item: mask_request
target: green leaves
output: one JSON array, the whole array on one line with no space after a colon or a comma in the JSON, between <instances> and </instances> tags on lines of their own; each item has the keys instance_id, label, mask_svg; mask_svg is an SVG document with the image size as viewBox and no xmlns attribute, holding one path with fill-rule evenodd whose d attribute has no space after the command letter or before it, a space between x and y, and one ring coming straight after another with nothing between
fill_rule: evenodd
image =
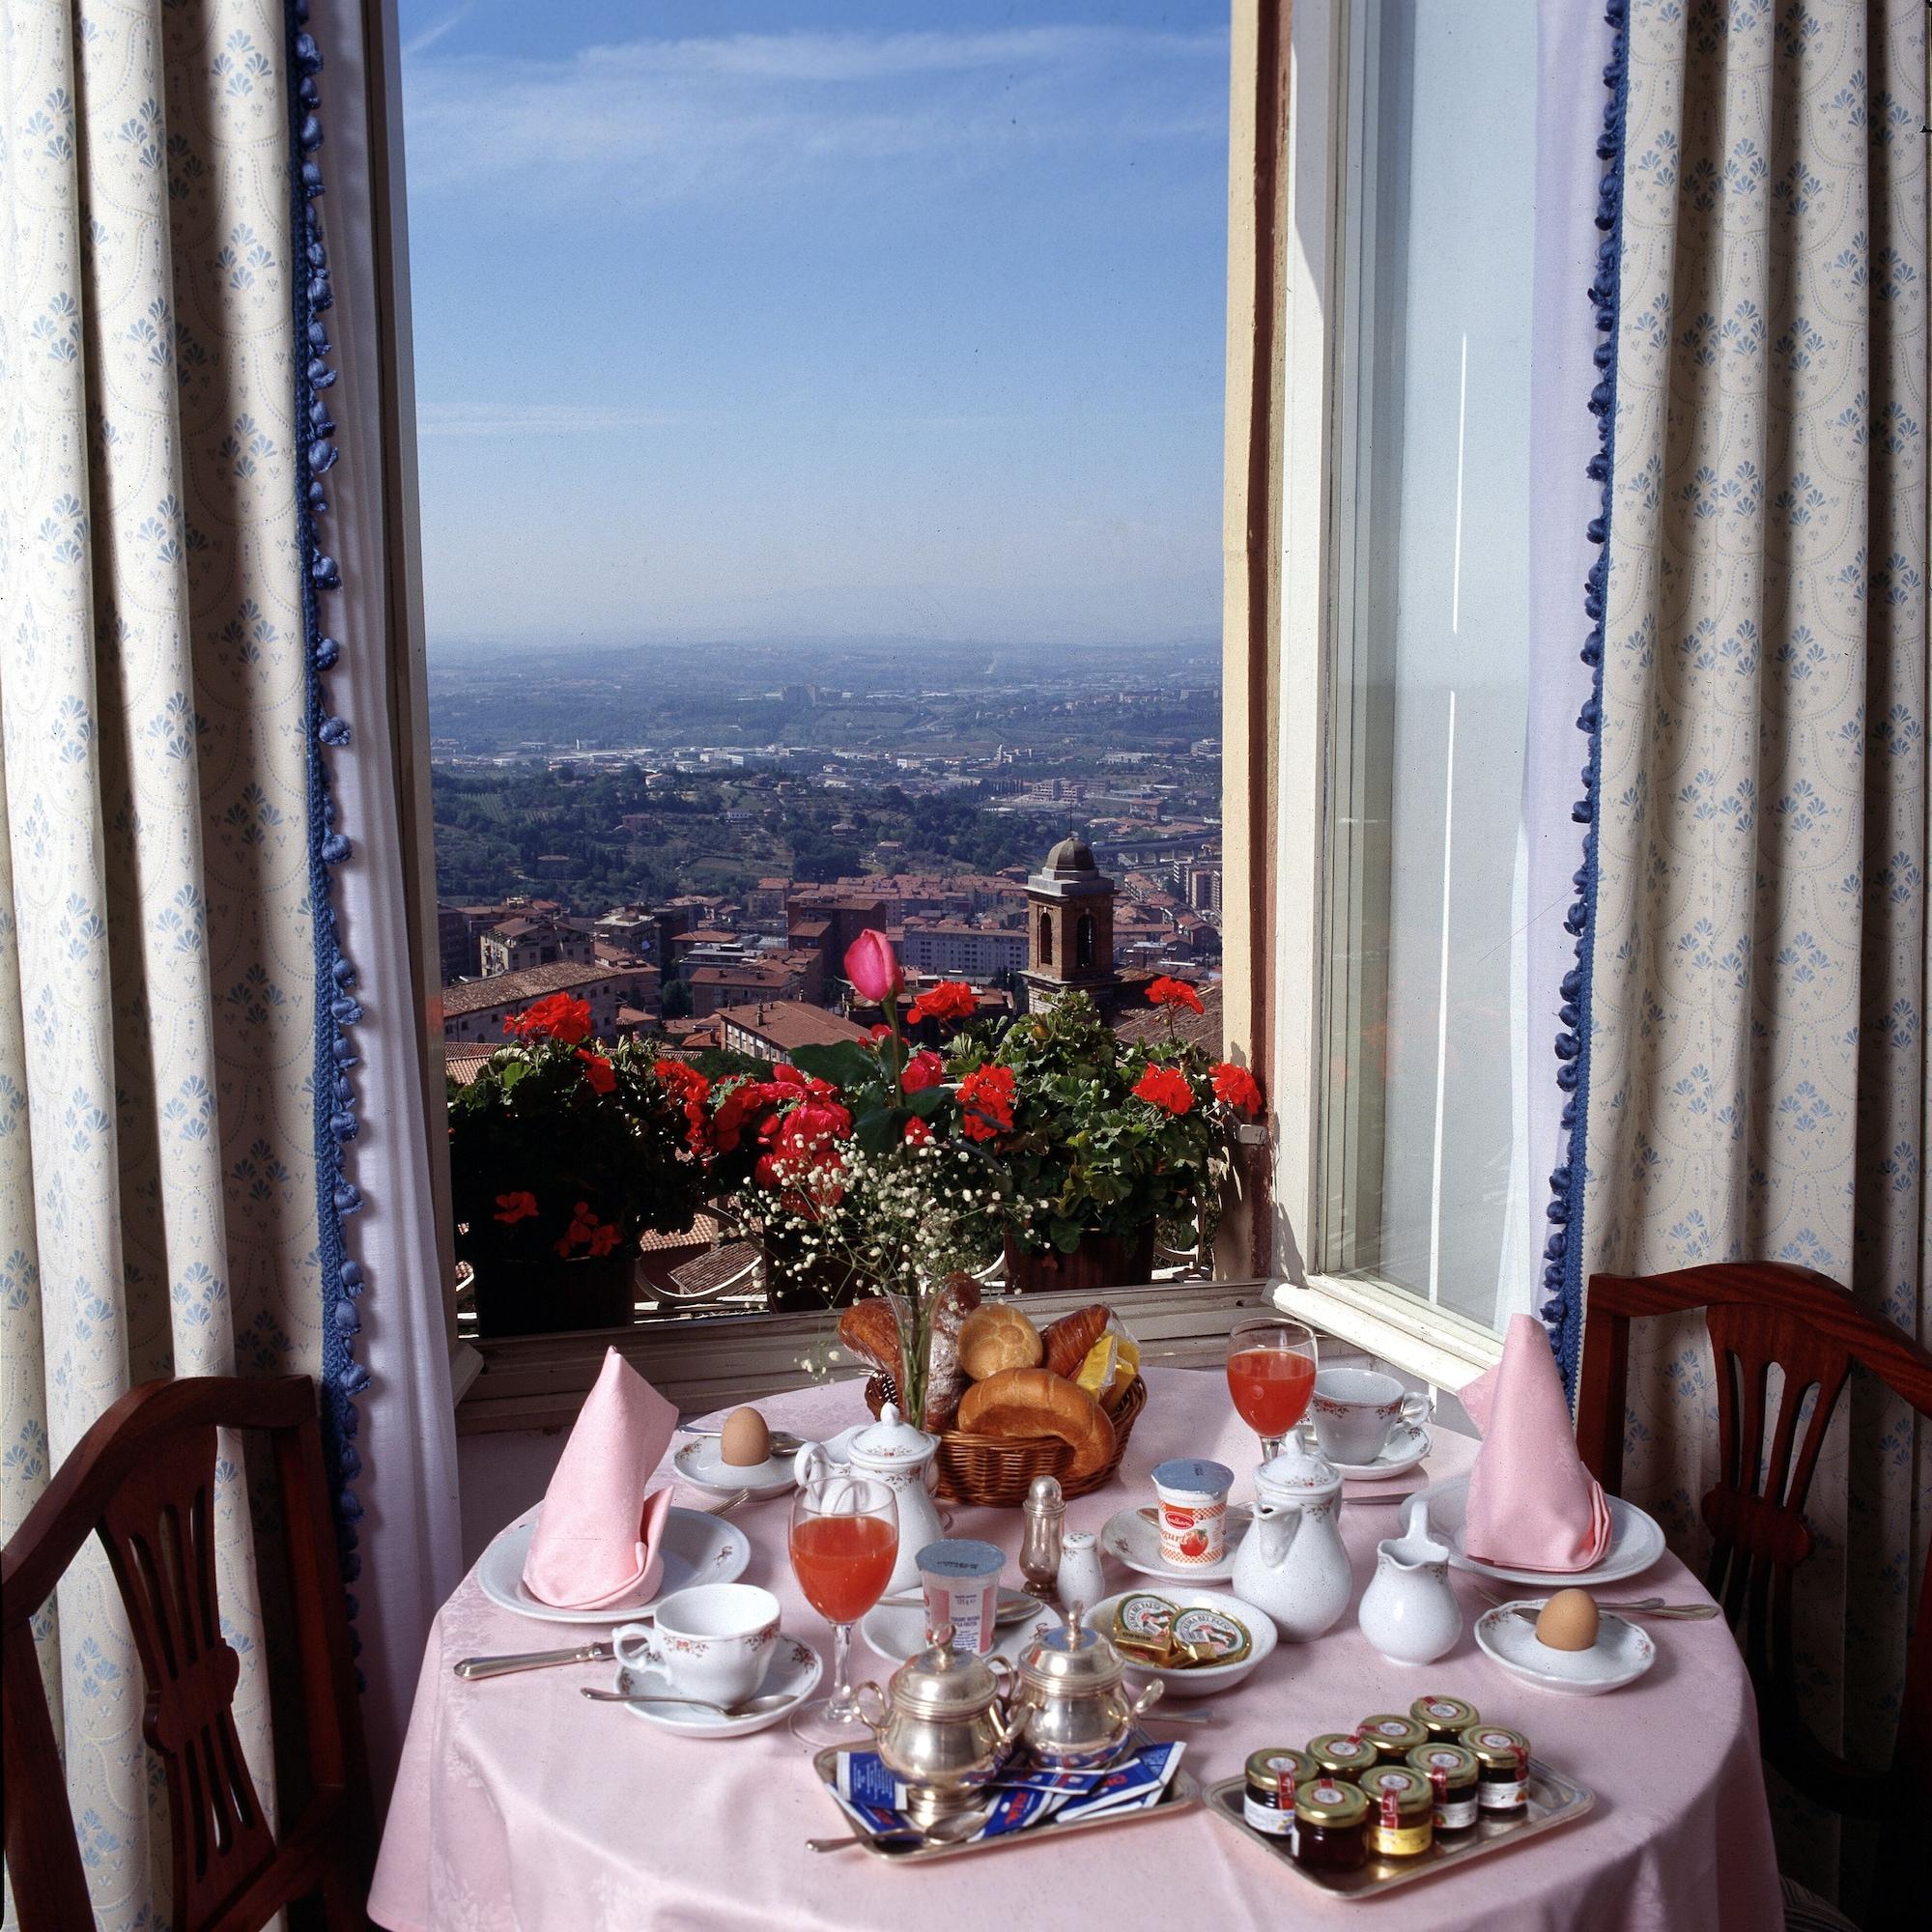
<instances>
[{"instance_id":1,"label":"green leaves","mask_svg":"<svg viewBox=\"0 0 1932 1932\"><path fill-rule=\"evenodd\" d=\"M881 1068L875 1057L857 1041L845 1040L829 1044L802 1046L790 1055L793 1065L809 1077L823 1079L845 1092L852 1092L881 1080Z\"/></svg>"}]
</instances>

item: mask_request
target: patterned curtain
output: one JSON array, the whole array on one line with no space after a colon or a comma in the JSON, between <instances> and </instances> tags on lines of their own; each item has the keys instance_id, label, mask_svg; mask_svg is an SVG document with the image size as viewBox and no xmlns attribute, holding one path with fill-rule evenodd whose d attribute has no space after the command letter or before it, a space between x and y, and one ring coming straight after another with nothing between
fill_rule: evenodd
<instances>
[{"instance_id":1,"label":"patterned curtain","mask_svg":"<svg viewBox=\"0 0 1932 1932\"><path fill-rule=\"evenodd\" d=\"M295 330L287 26L278 0L0 0L0 1375L4 1376L0 1529L10 1535L87 1425L132 1381L176 1374L316 1372L322 1361L314 1158L316 1025L309 839L311 782L298 511ZM164 1918L167 1836L156 1770L141 1740L141 1677L104 1562L91 1545L43 1621L42 1654L101 1926L146 1926ZM257 1783L273 1790L248 1511L238 1451L219 1464L220 1587L229 1637L242 1659L237 1715Z\"/></svg>"},{"instance_id":2,"label":"patterned curtain","mask_svg":"<svg viewBox=\"0 0 1932 1932\"><path fill-rule=\"evenodd\" d=\"M1601 690L1580 722L1592 739L1592 841L1579 907L1577 1146L1567 1179L1570 1290L1593 1268L1639 1273L1741 1257L1796 1261L1832 1274L1868 1309L1932 1343L1925 1246L1926 1012L1926 8L1915 0L1631 0L1610 121L1602 224L1610 237L1596 295L1605 331L1605 575L1591 582ZM1817 1548L1801 1583L1810 1720L1866 1763L1890 1748L1915 1586L1932 1529L1932 1431L1862 1382L1845 1406L1812 1494ZM1702 1329L1634 1337L1628 1489L1694 1554L1716 1428ZM1830 1885L1835 1846L1828 1826L1786 1804L1779 1827L1788 1868Z\"/></svg>"}]
</instances>

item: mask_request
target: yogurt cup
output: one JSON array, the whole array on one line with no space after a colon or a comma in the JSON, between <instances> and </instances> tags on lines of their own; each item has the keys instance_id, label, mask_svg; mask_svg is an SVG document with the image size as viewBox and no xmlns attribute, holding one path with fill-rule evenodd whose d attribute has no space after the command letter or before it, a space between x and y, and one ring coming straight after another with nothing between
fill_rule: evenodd
<instances>
[{"instance_id":1,"label":"yogurt cup","mask_svg":"<svg viewBox=\"0 0 1932 1932\"><path fill-rule=\"evenodd\" d=\"M926 1545L918 1551L915 1559L923 1590L928 1627L952 1625L952 1649L969 1655L984 1655L994 1649L1000 1580L1006 1557L998 1546L968 1539L946 1539Z\"/></svg>"},{"instance_id":2,"label":"yogurt cup","mask_svg":"<svg viewBox=\"0 0 1932 1932\"><path fill-rule=\"evenodd\" d=\"M1234 1479L1232 1469L1210 1460L1172 1459L1153 1467L1152 1478L1156 1492L1160 1555L1170 1568L1183 1570L1215 1567L1225 1558L1227 1500Z\"/></svg>"}]
</instances>

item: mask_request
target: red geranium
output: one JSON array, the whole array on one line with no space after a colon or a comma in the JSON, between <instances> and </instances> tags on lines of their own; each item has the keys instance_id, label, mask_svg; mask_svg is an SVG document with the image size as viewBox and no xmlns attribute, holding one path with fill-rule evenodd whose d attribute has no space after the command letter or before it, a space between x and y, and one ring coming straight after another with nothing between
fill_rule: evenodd
<instances>
[{"instance_id":1,"label":"red geranium","mask_svg":"<svg viewBox=\"0 0 1932 1932\"><path fill-rule=\"evenodd\" d=\"M1016 1081L1013 1071L1005 1065L988 1065L974 1068L961 1082L959 1096L962 1112L962 1128L968 1137L982 1142L1013 1129Z\"/></svg>"},{"instance_id":2,"label":"red geranium","mask_svg":"<svg viewBox=\"0 0 1932 1932\"><path fill-rule=\"evenodd\" d=\"M613 1093L616 1085L615 1073L611 1062L603 1056L580 1047L576 1055L585 1067L586 1076L594 1093L602 1096Z\"/></svg>"},{"instance_id":3,"label":"red geranium","mask_svg":"<svg viewBox=\"0 0 1932 1932\"><path fill-rule=\"evenodd\" d=\"M585 1039L591 1032L591 1011L587 1001L563 993L556 993L538 1000L520 1013L507 1016L504 1022L504 1033L526 1039L551 1038L574 1045Z\"/></svg>"},{"instance_id":4,"label":"red geranium","mask_svg":"<svg viewBox=\"0 0 1932 1932\"><path fill-rule=\"evenodd\" d=\"M1215 1095L1223 1103L1251 1118L1262 1112L1263 1097L1257 1082L1247 1069L1226 1062L1216 1064L1211 1069L1210 1076Z\"/></svg>"},{"instance_id":5,"label":"red geranium","mask_svg":"<svg viewBox=\"0 0 1932 1932\"><path fill-rule=\"evenodd\" d=\"M924 1120L915 1117L906 1122L902 1138L905 1143L911 1145L924 1145L932 1140L932 1132L930 1126Z\"/></svg>"},{"instance_id":6,"label":"red geranium","mask_svg":"<svg viewBox=\"0 0 1932 1932\"><path fill-rule=\"evenodd\" d=\"M910 1059L902 1073L901 1084L903 1091L908 1094L931 1088L939 1084L944 1076L944 1062L938 1054L923 1048Z\"/></svg>"},{"instance_id":7,"label":"red geranium","mask_svg":"<svg viewBox=\"0 0 1932 1932\"><path fill-rule=\"evenodd\" d=\"M1164 975L1150 983L1146 994L1151 1004L1172 1008L1186 1008L1199 1016L1205 1012L1204 1004L1196 988L1188 982Z\"/></svg>"},{"instance_id":8,"label":"red geranium","mask_svg":"<svg viewBox=\"0 0 1932 1932\"><path fill-rule=\"evenodd\" d=\"M1156 1065L1148 1066L1132 1090L1134 1095L1177 1117L1186 1114L1194 1105L1194 1094L1191 1085L1183 1074L1173 1068Z\"/></svg>"},{"instance_id":9,"label":"red geranium","mask_svg":"<svg viewBox=\"0 0 1932 1932\"><path fill-rule=\"evenodd\" d=\"M567 1259L574 1247L582 1246L590 1257L602 1258L612 1253L620 1241L619 1228L613 1223L600 1223L585 1202L575 1203L573 1219L565 1235L554 1244L555 1253Z\"/></svg>"},{"instance_id":10,"label":"red geranium","mask_svg":"<svg viewBox=\"0 0 1932 1932\"><path fill-rule=\"evenodd\" d=\"M760 1184L775 1187L806 1171L837 1170L841 1164L836 1146L851 1132L852 1117L829 1083L814 1079L806 1083L805 1097L762 1124L758 1137L768 1151L759 1156L754 1171Z\"/></svg>"},{"instance_id":11,"label":"red geranium","mask_svg":"<svg viewBox=\"0 0 1932 1932\"><path fill-rule=\"evenodd\" d=\"M711 1092L711 1083L706 1076L684 1062L664 1058L654 1063L652 1070L655 1076L680 1105L686 1119L688 1140L694 1151L701 1154L705 1150L710 1123L707 1105Z\"/></svg>"},{"instance_id":12,"label":"red geranium","mask_svg":"<svg viewBox=\"0 0 1932 1932\"><path fill-rule=\"evenodd\" d=\"M972 987L965 982L943 980L915 999L907 1012L907 1024L916 1024L924 1019L963 1022L972 1019L978 1010L978 999Z\"/></svg>"},{"instance_id":13,"label":"red geranium","mask_svg":"<svg viewBox=\"0 0 1932 1932\"><path fill-rule=\"evenodd\" d=\"M522 1220L536 1215L539 1210L534 1194L528 1191L499 1193L496 1198L498 1210L492 1218L506 1225L513 1225Z\"/></svg>"}]
</instances>

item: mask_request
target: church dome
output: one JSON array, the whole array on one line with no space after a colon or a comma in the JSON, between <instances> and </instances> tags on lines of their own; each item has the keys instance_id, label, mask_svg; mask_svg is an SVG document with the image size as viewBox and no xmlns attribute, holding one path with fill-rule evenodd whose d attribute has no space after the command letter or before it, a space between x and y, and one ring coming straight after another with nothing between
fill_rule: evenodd
<instances>
[{"instance_id":1,"label":"church dome","mask_svg":"<svg viewBox=\"0 0 1932 1932\"><path fill-rule=\"evenodd\" d=\"M1044 868L1049 871L1094 871L1097 869L1094 854L1086 843L1071 835L1054 845L1046 856Z\"/></svg>"}]
</instances>

